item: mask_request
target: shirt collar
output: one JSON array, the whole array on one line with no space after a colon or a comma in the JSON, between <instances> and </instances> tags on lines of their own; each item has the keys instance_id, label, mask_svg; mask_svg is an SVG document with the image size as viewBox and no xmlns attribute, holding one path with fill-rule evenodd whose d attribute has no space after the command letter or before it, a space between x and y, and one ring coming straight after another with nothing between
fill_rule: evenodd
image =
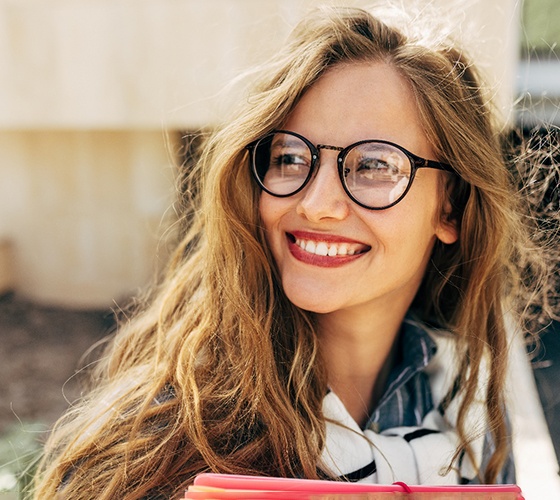
<instances>
[{"instance_id":1,"label":"shirt collar","mask_svg":"<svg viewBox=\"0 0 560 500\"><path fill-rule=\"evenodd\" d=\"M381 398L376 406L376 410L381 409L389 399L393 397L396 391L409 381L413 376L424 369L429 363L437 351L437 345L431 337L427 330L426 326L420 322L412 318L407 316L403 322L398 339L398 350L397 361L391 370L387 381L386 388Z\"/></svg>"}]
</instances>

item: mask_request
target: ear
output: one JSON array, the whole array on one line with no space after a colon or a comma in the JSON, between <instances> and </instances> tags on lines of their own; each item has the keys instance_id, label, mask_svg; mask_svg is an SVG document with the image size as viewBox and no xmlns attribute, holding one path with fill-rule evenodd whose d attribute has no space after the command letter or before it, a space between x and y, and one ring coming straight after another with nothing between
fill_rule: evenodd
<instances>
[{"instance_id":1,"label":"ear","mask_svg":"<svg viewBox=\"0 0 560 500\"><path fill-rule=\"evenodd\" d=\"M442 243L447 244L455 243L458 239L458 226L456 217L453 213L451 202L447 194L446 193L444 202L443 204L436 227L435 235Z\"/></svg>"},{"instance_id":2,"label":"ear","mask_svg":"<svg viewBox=\"0 0 560 500\"><path fill-rule=\"evenodd\" d=\"M451 219L448 214L443 213L441 217L439 222L436 228L436 236L442 243L446 244L450 244L455 243L458 239L458 232L457 223L456 219Z\"/></svg>"},{"instance_id":3,"label":"ear","mask_svg":"<svg viewBox=\"0 0 560 500\"><path fill-rule=\"evenodd\" d=\"M441 202L439 215L435 229L435 235L443 244L453 244L459 239L458 220L459 214L458 210L454 210L451 200L456 187L457 177L448 175L440 177L440 180L445 182L440 183L440 198Z\"/></svg>"}]
</instances>

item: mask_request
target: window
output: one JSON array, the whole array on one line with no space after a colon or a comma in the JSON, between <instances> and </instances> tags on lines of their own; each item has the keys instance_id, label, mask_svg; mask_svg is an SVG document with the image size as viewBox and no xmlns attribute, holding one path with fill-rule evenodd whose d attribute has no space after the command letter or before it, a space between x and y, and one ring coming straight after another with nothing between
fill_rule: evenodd
<instances>
[{"instance_id":1,"label":"window","mask_svg":"<svg viewBox=\"0 0 560 500\"><path fill-rule=\"evenodd\" d=\"M524 128L529 128L552 125L560 126L560 0L524 0L522 7L521 55L518 75L517 90L519 98L517 103L516 112L517 123Z\"/></svg>"}]
</instances>

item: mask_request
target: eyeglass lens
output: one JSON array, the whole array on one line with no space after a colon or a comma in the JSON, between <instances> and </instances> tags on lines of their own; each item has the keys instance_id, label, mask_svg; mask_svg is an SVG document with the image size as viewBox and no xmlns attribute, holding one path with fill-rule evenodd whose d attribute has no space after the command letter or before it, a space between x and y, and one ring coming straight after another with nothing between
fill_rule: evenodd
<instances>
[{"instance_id":1,"label":"eyeglass lens","mask_svg":"<svg viewBox=\"0 0 560 500\"><path fill-rule=\"evenodd\" d=\"M401 197L409 185L412 169L411 161L405 153L393 145L375 141L367 141L356 145L343 153L343 182L347 191L358 203L373 208L382 208L392 204ZM263 187L271 194L279 196L288 196L298 191L308 180L312 174L313 162L313 153L308 144L295 135L282 132L267 135L256 143L254 153L254 171Z\"/></svg>"}]
</instances>

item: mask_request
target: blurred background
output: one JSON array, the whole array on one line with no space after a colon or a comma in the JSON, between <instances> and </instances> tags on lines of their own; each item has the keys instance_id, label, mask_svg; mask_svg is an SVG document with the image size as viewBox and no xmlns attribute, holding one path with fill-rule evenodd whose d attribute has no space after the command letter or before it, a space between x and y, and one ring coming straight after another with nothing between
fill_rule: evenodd
<instances>
[{"instance_id":1,"label":"blurred background","mask_svg":"<svg viewBox=\"0 0 560 500\"><path fill-rule=\"evenodd\" d=\"M80 394L75 375L86 348L110 332L114 322L113 312L153 280L171 251L177 214L174 209L176 171L189 153L189 137L220 123L239 94L226 87L240 72L270 56L301 17L313 5L332 3L366 7L384 1L243 0L0 0L0 438L0 492L10 496L15 489L15 474L26 466L27 456L71 400ZM429 9L448 20L449 31L466 46L484 71L505 123L529 131L560 122L560 4L559 0L400 0L396 3L420 11ZM556 476L560 441L560 399L554 385L560 378L560 345L552 328L543 337L544 348L525 379L527 391L537 387L541 403L537 416L546 433L546 423L554 439L544 444L548 453L526 461ZM528 427L533 434L536 425L532 420Z\"/></svg>"}]
</instances>

